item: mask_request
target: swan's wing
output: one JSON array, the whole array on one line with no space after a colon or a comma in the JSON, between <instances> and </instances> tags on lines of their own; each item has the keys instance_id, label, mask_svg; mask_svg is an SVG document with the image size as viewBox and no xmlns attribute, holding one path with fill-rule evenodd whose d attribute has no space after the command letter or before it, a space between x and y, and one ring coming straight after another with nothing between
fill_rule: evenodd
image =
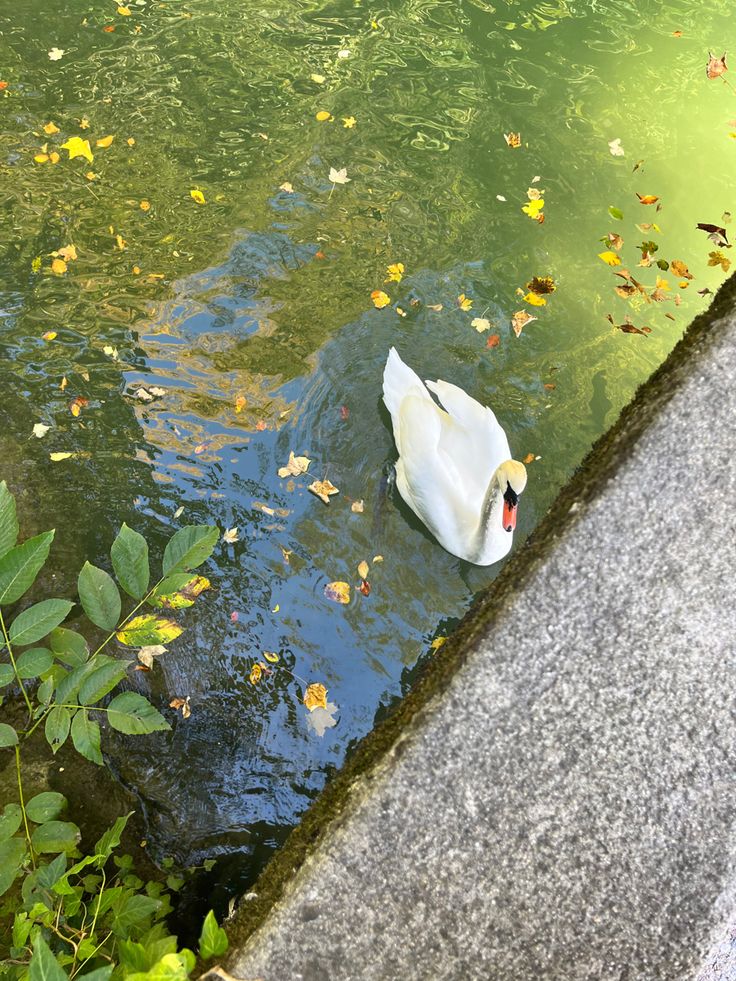
<instances>
[{"instance_id":1,"label":"swan's wing","mask_svg":"<svg viewBox=\"0 0 736 981\"><path fill-rule=\"evenodd\" d=\"M400 414L402 403L407 396L413 396L430 404L435 405L418 375L402 361L396 349L392 347L389 352L384 370L383 381L383 400L391 415L394 437L399 454L402 452Z\"/></svg>"},{"instance_id":2,"label":"swan's wing","mask_svg":"<svg viewBox=\"0 0 736 981\"><path fill-rule=\"evenodd\" d=\"M397 466L397 473L399 490L407 503L441 541L456 541L473 534L478 522L478 506L472 507L469 502L467 482L458 471L453 460L440 450L445 428L451 421L445 412L428 397L409 395L402 401L399 414L399 439L401 454Z\"/></svg>"},{"instance_id":3,"label":"swan's wing","mask_svg":"<svg viewBox=\"0 0 736 981\"><path fill-rule=\"evenodd\" d=\"M482 405L456 385L439 380L426 382L427 388L435 394L449 414L448 424L444 425L440 447L441 452L452 459L457 470L465 475L471 494L483 496L493 473L500 463L510 458L509 444L504 431L490 408Z\"/></svg>"}]
</instances>

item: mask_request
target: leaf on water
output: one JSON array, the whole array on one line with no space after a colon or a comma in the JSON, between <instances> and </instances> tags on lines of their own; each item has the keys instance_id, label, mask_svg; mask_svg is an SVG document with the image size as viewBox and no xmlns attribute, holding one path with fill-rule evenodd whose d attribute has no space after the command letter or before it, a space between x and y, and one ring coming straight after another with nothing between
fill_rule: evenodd
<instances>
[{"instance_id":1,"label":"leaf on water","mask_svg":"<svg viewBox=\"0 0 736 981\"><path fill-rule=\"evenodd\" d=\"M350 587L349 583L341 581L337 581L326 584L324 591L325 596L332 601L340 604L347 605L350 601Z\"/></svg>"},{"instance_id":2,"label":"leaf on water","mask_svg":"<svg viewBox=\"0 0 736 981\"><path fill-rule=\"evenodd\" d=\"M538 319L538 318L529 314L525 310L521 310L514 313L511 321L512 327L517 338L519 337L524 327L528 325L529 323Z\"/></svg>"},{"instance_id":3,"label":"leaf on water","mask_svg":"<svg viewBox=\"0 0 736 981\"><path fill-rule=\"evenodd\" d=\"M278 654L274 652L263 651L263 655L266 660L271 663L278 663L280 659Z\"/></svg>"},{"instance_id":4,"label":"leaf on water","mask_svg":"<svg viewBox=\"0 0 736 981\"><path fill-rule=\"evenodd\" d=\"M46 124L43 127L44 132L49 135L52 135L56 133L60 132L59 128L51 121Z\"/></svg>"},{"instance_id":5,"label":"leaf on water","mask_svg":"<svg viewBox=\"0 0 736 981\"><path fill-rule=\"evenodd\" d=\"M89 400L81 396L77 396L70 401L68 406L72 416L77 417L81 414L81 410L89 405Z\"/></svg>"},{"instance_id":6,"label":"leaf on water","mask_svg":"<svg viewBox=\"0 0 736 981\"><path fill-rule=\"evenodd\" d=\"M51 263L51 270L53 274L58 275L64 275L67 271L67 263L63 259L59 258L54 258Z\"/></svg>"},{"instance_id":7,"label":"leaf on water","mask_svg":"<svg viewBox=\"0 0 736 981\"><path fill-rule=\"evenodd\" d=\"M611 217L617 220L623 220L624 216L623 212L620 209L613 206L609 206L608 211Z\"/></svg>"},{"instance_id":8,"label":"leaf on water","mask_svg":"<svg viewBox=\"0 0 736 981\"><path fill-rule=\"evenodd\" d=\"M469 297L467 297L464 293L457 296L457 303L460 309L464 311L468 311L472 308L473 304L473 300Z\"/></svg>"},{"instance_id":9,"label":"leaf on water","mask_svg":"<svg viewBox=\"0 0 736 981\"><path fill-rule=\"evenodd\" d=\"M322 84L326 81L325 76L315 73L310 74L310 79L317 84Z\"/></svg>"},{"instance_id":10,"label":"leaf on water","mask_svg":"<svg viewBox=\"0 0 736 981\"><path fill-rule=\"evenodd\" d=\"M510 132L512 133L504 134L504 138L508 146L512 148L519 148L521 145L521 136L519 132Z\"/></svg>"},{"instance_id":11,"label":"leaf on water","mask_svg":"<svg viewBox=\"0 0 736 981\"><path fill-rule=\"evenodd\" d=\"M327 505L330 503L330 497L339 493L339 489L332 484L326 477L323 481L315 481L306 488L318 497Z\"/></svg>"},{"instance_id":12,"label":"leaf on water","mask_svg":"<svg viewBox=\"0 0 736 981\"><path fill-rule=\"evenodd\" d=\"M613 156L620 157L624 156L625 152L621 144L621 138L617 138L613 140L608 142L609 151Z\"/></svg>"},{"instance_id":13,"label":"leaf on water","mask_svg":"<svg viewBox=\"0 0 736 981\"><path fill-rule=\"evenodd\" d=\"M534 200L538 200L543 197L544 191L541 189L533 187L529 187L527 190L527 197L530 201Z\"/></svg>"},{"instance_id":14,"label":"leaf on water","mask_svg":"<svg viewBox=\"0 0 736 981\"><path fill-rule=\"evenodd\" d=\"M294 452L290 450L288 464L278 469L278 477L283 478L291 476L299 476L308 471L311 460L305 456L295 456Z\"/></svg>"},{"instance_id":15,"label":"leaf on water","mask_svg":"<svg viewBox=\"0 0 736 981\"><path fill-rule=\"evenodd\" d=\"M206 201L204 195L202 191L197 189L193 189L189 192L191 198L199 205L205 205Z\"/></svg>"},{"instance_id":16,"label":"leaf on water","mask_svg":"<svg viewBox=\"0 0 736 981\"><path fill-rule=\"evenodd\" d=\"M722 247L730 247L728 242L727 235L725 228L713 224L705 223L698 223L696 228L708 232L708 238L717 246Z\"/></svg>"},{"instance_id":17,"label":"leaf on water","mask_svg":"<svg viewBox=\"0 0 736 981\"><path fill-rule=\"evenodd\" d=\"M358 588L361 593L365 596L370 595L371 591L371 586L367 579L363 578Z\"/></svg>"},{"instance_id":18,"label":"leaf on water","mask_svg":"<svg viewBox=\"0 0 736 981\"><path fill-rule=\"evenodd\" d=\"M364 513L364 502L362 499L357 501L352 502L351 507L351 511L354 513Z\"/></svg>"},{"instance_id":19,"label":"leaf on water","mask_svg":"<svg viewBox=\"0 0 736 981\"><path fill-rule=\"evenodd\" d=\"M330 112L326 110L319 110L315 115L316 120L321 122L328 121L334 121L334 118Z\"/></svg>"},{"instance_id":20,"label":"leaf on water","mask_svg":"<svg viewBox=\"0 0 736 981\"><path fill-rule=\"evenodd\" d=\"M263 675L263 669L260 663L254 663L251 668L249 675L249 681L252 685L256 686L261 679Z\"/></svg>"},{"instance_id":21,"label":"leaf on water","mask_svg":"<svg viewBox=\"0 0 736 981\"><path fill-rule=\"evenodd\" d=\"M70 452L53 452L49 454L49 459L53 462L59 462L71 458L77 454Z\"/></svg>"},{"instance_id":22,"label":"leaf on water","mask_svg":"<svg viewBox=\"0 0 736 981\"><path fill-rule=\"evenodd\" d=\"M403 263L399 262L388 265L387 270L386 269L387 275L386 283L393 282L401 282L405 269Z\"/></svg>"},{"instance_id":23,"label":"leaf on water","mask_svg":"<svg viewBox=\"0 0 736 981\"><path fill-rule=\"evenodd\" d=\"M307 723L310 729L314 731L317 736L323 737L326 730L335 726L337 723L335 716L338 710L337 706L333 702L328 702L324 707L318 706L309 712L307 716Z\"/></svg>"},{"instance_id":24,"label":"leaf on water","mask_svg":"<svg viewBox=\"0 0 736 981\"><path fill-rule=\"evenodd\" d=\"M43 340L50 341L54 340L57 336L57 331L47 331L41 335Z\"/></svg>"},{"instance_id":25,"label":"leaf on water","mask_svg":"<svg viewBox=\"0 0 736 981\"><path fill-rule=\"evenodd\" d=\"M351 129L355 127L357 121L355 117L351 116L346 117L342 117L343 127L346 128Z\"/></svg>"},{"instance_id":26,"label":"leaf on water","mask_svg":"<svg viewBox=\"0 0 736 981\"><path fill-rule=\"evenodd\" d=\"M182 716L185 720L191 716L190 695L184 698L176 697L169 702L169 707L181 711Z\"/></svg>"},{"instance_id":27,"label":"leaf on water","mask_svg":"<svg viewBox=\"0 0 736 981\"><path fill-rule=\"evenodd\" d=\"M506 202L508 198L500 194L496 194L496 199L501 202Z\"/></svg>"},{"instance_id":28,"label":"leaf on water","mask_svg":"<svg viewBox=\"0 0 736 981\"><path fill-rule=\"evenodd\" d=\"M610 266L617 266L621 264L621 260L618 254L613 251L605 251L598 254L598 257L603 261Z\"/></svg>"},{"instance_id":29,"label":"leaf on water","mask_svg":"<svg viewBox=\"0 0 736 981\"><path fill-rule=\"evenodd\" d=\"M328 691L324 685L320 683L311 683L306 689L303 698L303 702L310 712L319 707L326 709L327 705L326 697Z\"/></svg>"},{"instance_id":30,"label":"leaf on water","mask_svg":"<svg viewBox=\"0 0 736 981\"><path fill-rule=\"evenodd\" d=\"M294 190L292 184L286 181L280 185L279 189L289 194L293 194Z\"/></svg>"},{"instance_id":31,"label":"leaf on water","mask_svg":"<svg viewBox=\"0 0 736 981\"><path fill-rule=\"evenodd\" d=\"M523 300L531 305L536 306L544 306L547 302L545 298L531 291L523 295Z\"/></svg>"},{"instance_id":32,"label":"leaf on water","mask_svg":"<svg viewBox=\"0 0 736 981\"><path fill-rule=\"evenodd\" d=\"M132 12L127 5L121 5L117 7L117 13L122 16L131 16Z\"/></svg>"},{"instance_id":33,"label":"leaf on water","mask_svg":"<svg viewBox=\"0 0 736 981\"><path fill-rule=\"evenodd\" d=\"M347 184L351 179L347 177L347 169L345 168L338 170L331 166L329 173L329 180L334 184Z\"/></svg>"},{"instance_id":34,"label":"leaf on water","mask_svg":"<svg viewBox=\"0 0 736 981\"><path fill-rule=\"evenodd\" d=\"M146 645L138 650L138 659L141 664L150 670L153 665L155 658L167 652L167 648L162 645Z\"/></svg>"},{"instance_id":35,"label":"leaf on water","mask_svg":"<svg viewBox=\"0 0 736 981\"><path fill-rule=\"evenodd\" d=\"M58 249L55 254L68 262L77 260L78 256L76 248L73 244L70 244Z\"/></svg>"},{"instance_id":36,"label":"leaf on water","mask_svg":"<svg viewBox=\"0 0 736 981\"><path fill-rule=\"evenodd\" d=\"M651 194L647 195L641 195L637 193L636 195L642 205L651 205L655 203L659 200L659 197Z\"/></svg>"},{"instance_id":37,"label":"leaf on water","mask_svg":"<svg viewBox=\"0 0 736 981\"><path fill-rule=\"evenodd\" d=\"M383 290L373 290L370 295L372 302L377 309L383 309L391 303L391 299Z\"/></svg>"},{"instance_id":38,"label":"leaf on water","mask_svg":"<svg viewBox=\"0 0 736 981\"><path fill-rule=\"evenodd\" d=\"M522 206L521 210L531 218L534 220L538 220L542 217L540 213L544 207L545 203L544 197L540 197L530 200L527 204Z\"/></svg>"},{"instance_id":39,"label":"leaf on water","mask_svg":"<svg viewBox=\"0 0 736 981\"><path fill-rule=\"evenodd\" d=\"M39 439L46 435L50 428L50 427L41 423L36 423L33 427L32 431L34 436Z\"/></svg>"},{"instance_id":40,"label":"leaf on water","mask_svg":"<svg viewBox=\"0 0 736 981\"><path fill-rule=\"evenodd\" d=\"M183 628L174 621L153 615L145 614L134 618L127 622L122 629L116 631L116 637L118 641L126 646L135 647L142 647L169 643L183 632Z\"/></svg>"},{"instance_id":41,"label":"leaf on water","mask_svg":"<svg viewBox=\"0 0 736 981\"><path fill-rule=\"evenodd\" d=\"M488 337L486 344L486 348L494 348L500 345L500 335L494 334Z\"/></svg>"},{"instance_id":42,"label":"leaf on water","mask_svg":"<svg viewBox=\"0 0 736 981\"><path fill-rule=\"evenodd\" d=\"M471 325L478 333L482 333L485 331L490 329L491 325L489 320L485 318L480 318L476 317L471 321Z\"/></svg>"},{"instance_id":43,"label":"leaf on water","mask_svg":"<svg viewBox=\"0 0 736 981\"><path fill-rule=\"evenodd\" d=\"M237 526L235 526L225 530L222 535L222 540L229 544L233 544L239 541L239 534Z\"/></svg>"},{"instance_id":44,"label":"leaf on water","mask_svg":"<svg viewBox=\"0 0 736 981\"><path fill-rule=\"evenodd\" d=\"M62 144L61 149L67 149L70 160L83 155L91 164L94 160L89 141L76 136L70 138L66 143Z\"/></svg>"},{"instance_id":45,"label":"leaf on water","mask_svg":"<svg viewBox=\"0 0 736 981\"><path fill-rule=\"evenodd\" d=\"M724 273L729 271L731 260L724 255L721 251L713 251L709 253L708 264L709 267L714 267L720 265Z\"/></svg>"},{"instance_id":46,"label":"leaf on water","mask_svg":"<svg viewBox=\"0 0 736 981\"><path fill-rule=\"evenodd\" d=\"M364 560L359 563L357 568L358 574L361 579L367 579L369 572L369 564Z\"/></svg>"},{"instance_id":47,"label":"leaf on water","mask_svg":"<svg viewBox=\"0 0 736 981\"><path fill-rule=\"evenodd\" d=\"M48 51L48 56L49 60L56 61L60 60L66 52L65 50L57 47L53 47Z\"/></svg>"},{"instance_id":48,"label":"leaf on water","mask_svg":"<svg viewBox=\"0 0 736 981\"><path fill-rule=\"evenodd\" d=\"M534 276L526 285L527 290L538 295L545 295L553 293L556 289L556 285L551 277L538 277Z\"/></svg>"},{"instance_id":49,"label":"leaf on water","mask_svg":"<svg viewBox=\"0 0 736 981\"><path fill-rule=\"evenodd\" d=\"M86 117L82 117L79 121L79 125L84 131L90 127L90 120Z\"/></svg>"},{"instance_id":50,"label":"leaf on water","mask_svg":"<svg viewBox=\"0 0 736 981\"><path fill-rule=\"evenodd\" d=\"M96 141L96 146L100 148L106 148L110 147L114 140L114 135L108 135L97 140Z\"/></svg>"},{"instance_id":51,"label":"leaf on water","mask_svg":"<svg viewBox=\"0 0 736 981\"><path fill-rule=\"evenodd\" d=\"M524 457L522 462L526 465L528 465L529 464L535 460L535 454L530 452Z\"/></svg>"},{"instance_id":52,"label":"leaf on water","mask_svg":"<svg viewBox=\"0 0 736 981\"><path fill-rule=\"evenodd\" d=\"M607 318L614 328L620 330L625 333L643 335L645 336L651 332L651 328L647 327L639 328L632 324L628 318L626 320L623 324L616 324L610 314L608 314Z\"/></svg>"},{"instance_id":53,"label":"leaf on water","mask_svg":"<svg viewBox=\"0 0 736 981\"><path fill-rule=\"evenodd\" d=\"M719 59L709 52L709 59L706 68L706 74L708 79L714 79L722 76L727 71L726 56L726 51Z\"/></svg>"}]
</instances>

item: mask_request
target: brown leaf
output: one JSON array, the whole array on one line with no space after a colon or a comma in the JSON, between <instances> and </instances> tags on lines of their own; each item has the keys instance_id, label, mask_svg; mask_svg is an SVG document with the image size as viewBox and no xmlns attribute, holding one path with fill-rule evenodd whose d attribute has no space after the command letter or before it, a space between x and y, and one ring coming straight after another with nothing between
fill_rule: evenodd
<instances>
[{"instance_id":1,"label":"brown leaf","mask_svg":"<svg viewBox=\"0 0 736 981\"><path fill-rule=\"evenodd\" d=\"M534 461L535 459L535 454L531 452L524 457L522 462L526 465L527 465Z\"/></svg>"},{"instance_id":2,"label":"brown leaf","mask_svg":"<svg viewBox=\"0 0 736 981\"><path fill-rule=\"evenodd\" d=\"M535 316L528 314L525 310L521 310L514 313L511 321L514 332L517 338L519 337L524 327L533 321L538 320Z\"/></svg>"},{"instance_id":3,"label":"brown leaf","mask_svg":"<svg viewBox=\"0 0 736 981\"><path fill-rule=\"evenodd\" d=\"M311 460L304 456L295 456L294 452L290 451L288 461L286 465L278 469L278 477L283 478L291 476L299 476L308 470Z\"/></svg>"},{"instance_id":4,"label":"brown leaf","mask_svg":"<svg viewBox=\"0 0 736 981\"><path fill-rule=\"evenodd\" d=\"M321 481L315 481L306 488L312 493L319 497L327 506L330 502L329 497L339 493L339 489L332 484L327 478Z\"/></svg>"},{"instance_id":5,"label":"brown leaf","mask_svg":"<svg viewBox=\"0 0 736 981\"><path fill-rule=\"evenodd\" d=\"M650 205L656 203L659 199L659 197L651 194L647 195L640 195L637 191L637 196L640 202L645 205Z\"/></svg>"},{"instance_id":6,"label":"brown leaf","mask_svg":"<svg viewBox=\"0 0 736 981\"><path fill-rule=\"evenodd\" d=\"M690 273L686 264L680 260L671 260L670 267L673 273L678 277L690 280L694 278L691 273Z\"/></svg>"},{"instance_id":7,"label":"brown leaf","mask_svg":"<svg viewBox=\"0 0 736 981\"><path fill-rule=\"evenodd\" d=\"M538 277L534 276L526 285L526 290L538 295L552 294L556 289L556 286L552 277Z\"/></svg>"},{"instance_id":8,"label":"brown leaf","mask_svg":"<svg viewBox=\"0 0 736 981\"><path fill-rule=\"evenodd\" d=\"M327 598L334 602L345 605L349 604L350 600L350 587L349 583L341 581L336 581L326 584L324 589L324 593Z\"/></svg>"},{"instance_id":9,"label":"brown leaf","mask_svg":"<svg viewBox=\"0 0 736 981\"><path fill-rule=\"evenodd\" d=\"M317 708L327 709L327 705L326 696L328 691L324 685L320 683L312 683L307 688L304 694L303 701L310 712Z\"/></svg>"},{"instance_id":10,"label":"brown leaf","mask_svg":"<svg viewBox=\"0 0 736 981\"><path fill-rule=\"evenodd\" d=\"M709 59L706 68L706 74L708 79L714 79L722 76L727 71L726 56L726 51L719 59L709 52Z\"/></svg>"}]
</instances>

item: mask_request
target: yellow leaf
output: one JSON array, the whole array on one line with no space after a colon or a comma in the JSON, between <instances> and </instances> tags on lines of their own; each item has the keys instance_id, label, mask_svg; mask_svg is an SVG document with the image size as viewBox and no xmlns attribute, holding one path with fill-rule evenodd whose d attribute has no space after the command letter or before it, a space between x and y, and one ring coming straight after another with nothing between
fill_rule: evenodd
<instances>
[{"instance_id":1,"label":"yellow leaf","mask_svg":"<svg viewBox=\"0 0 736 981\"><path fill-rule=\"evenodd\" d=\"M115 235L116 245L117 248L122 251L127 248L127 243L119 233Z\"/></svg>"},{"instance_id":2,"label":"yellow leaf","mask_svg":"<svg viewBox=\"0 0 736 981\"><path fill-rule=\"evenodd\" d=\"M321 122L326 121L332 121L334 118L329 111L321 110L316 113L315 118L316 120Z\"/></svg>"},{"instance_id":3,"label":"yellow leaf","mask_svg":"<svg viewBox=\"0 0 736 981\"><path fill-rule=\"evenodd\" d=\"M45 153L39 153L34 156L34 161L38 163L44 163L49 161L49 155Z\"/></svg>"},{"instance_id":4,"label":"yellow leaf","mask_svg":"<svg viewBox=\"0 0 736 981\"><path fill-rule=\"evenodd\" d=\"M656 278L656 288L667 291L670 289L669 281L657 275Z\"/></svg>"},{"instance_id":5,"label":"yellow leaf","mask_svg":"<svg viewBox=\"0 0 736 981\"><path fill-rule=\"evenodd\" d=\"M84 118L80 119L79 124L80 128L84 129L88 129L90 127L90 123L88 118L86 117L82 117Z\"/></svg>"},{"instance_id":6,"label":"yellow leaf","mask_svg":"<svg viewBox=\"0 0 736 981\"><path fill-rule=\"evenodd\" d=\"M524 294L523 300L531 305L537 306L541 306L546 305L546 299L542 296L530 291L525 296Z\"/></svg>"},{"instance_id":7,"label":"yellow leaf","mask_svg":"<svg viewBox=\"0 0 736 981\"><path fill-rule=\"evenodd\" d=\"M350 587L349 583L341 581L335 581L327 584L324 589L325 596L334 602L346 605L350 603Z\"/></svg>"},{"instance_id":8,"label":"yellow leaf","mask_svg":"<svg viewBox=\"0 0 736 981\"><path fill-rule=\"evenodd\" d=\"M84 176L87 180L91 181L95 180L99 178L99 175L92 171L87 171Z\"/></svg>"},{"instance_id":9,"label":"yellow leaf","mask_svg":"<svg viewBox=\"0 0 736 981\"><path fill-rule=\"evenodd\" d=\"M388 277L384 282L395 282L399 283L402 279L405 268L402 262L390 264L387 268Z\"/></svg>"},{"instance_id":10,"label":"yellow leaf","mask_svg":"<svg viewBox=\"0 0 736 981\"><path fill-rule=\"evenodd\" d=\"M31 263L31 268L32 272L36 273L40 271L42 265L42 261L41 256L36 256Z\"/></svg>"},{"instance_id":11,"label":"yellow leaf","mask_svg":"<svg viewBox=\"0 0 736 981\"><path fill-rule=\"evenodd\" d=\"M645 205L649 205L653 204L659 200L659 197L654 195L639 195L637 192L637 196L640 202Z\"/></svg>"},{"instance_id":12,"label":"yellow leaf","mask_svg":"<svg viewBox=\"0 0 736 981\"><path fill-rule=\"evenodd\" d=\"M687 266L683 261L674 259L671 263L670 267L673 273L678 277L689 280L693 278L692 274L689 271Z\"/></svg>"},{"instance_id":13,"label":"yellow leaf","mask_svg":"<svg viewBox=\"0 0 736 981\"><path fill-rule=\"evenodd\" d=\"M544 198L540 197L530 201L525 205L522 206L521 210L531 218L537 220L545 204Z\"/></svg>"},{"instance_id":14,"label":"yellow leaf","mask_svg":"<svg viewBox=\"0 0 736 981\"><path fill-rule=\"evenodd\" d=\"M76 136L70 138L66 143L62 145L62 149L67 149L70 160L83 155L91 164L94 160L89 141Z\"/></svg>"},{"instance_id":15,"label":"yellow leaf","mask_svg":"<svg viewBox=\"0 0 736 981\"><path fill-rule=\"evenodd\" d=\"M114 137L112 134L96 140L96 146L102 148L108 148L113 143Z\"/></svg>"},{"instance_id":16,"label":"yellow leaf","mask_svg":"<svg viewBox=\"0 0 736 981\"><path fill-rule=\"evenodd\" d=\"M731 260L725 256L723 252L719 251L714 251L709 253L708 266L713 267L720 265L724 272L728 272L731 262Z\"/></svg>"},{"instance_id":17,"label":"yellow leaf","mask_svg":"<svg viewBox=\"0 0 736 981\"><path fill-rule=\"evenodd\" d=\"M127 6L121 5L117 7L117 13L122 16L131 16L131 9Z\"/></svg>"},{"instance_id":18,"label":"yellow leaf","mask_svg":"<svg viewBox=\"0 0 736 981\"><path fill-rule=\"evenodd\" d=\"M126 141L129 146L134 146L136 142L134 138L130 137L126 140Z\"/></svg>"},{"instance_id":19,"label":"yellow leaf","mask_svg":"<svg viewBox=\"0 0 736 981\"><path fill-rule=\"evenodd\" d=\"M309 458L302 456L296 457L293 451L290 450L288 462L284 467L279 468L278 473L278 477L285 478L291 476L298 476L307 471L311 462Z\"/></svg>"},{"instance_id":20,"label":"yellow leaf","mask_svg":"<svg viewBox=\"0 0 736 981\"><path fill-rule=\"evenodd\" d=\"M42 339L46 341L50 341L54 340L57 336L57 331L47 331L42 335Z\"/></svg>"},{"instance_id":21,"label":"yellow leaf","mask_svg":"<svg viewBox=\"0 0 736 981\"><path fill-rule=\"evenodd\" d=\"M262 677L263 672L260 663L256 663L252 665L251 670L249 676L249 680L252 685L256 685Z\"/></svg>"},{"instance_id":22,"label":"yellow leaf","mask_svg":"<svg viewBox=\"0 0 736 981\"><path fill-rule=\"evenodd\" d=\"M512 317L512 327L517 338L519 337L522 331L523 327L529 323L539 319L529 314L525 310L521 310L514 313Z\"/></svg>"},{"instance_id":23,"label":"yellow leaf","mask_svg":"<svg viewBox=\"0 0 736 981\"><path fill-rule=\"evenodd\" d=\"M169 643L184 631L175 621L148 614L133 618L124 625L122 629L116 631L116 637L118 641L126 646L137 647Z\"/></svg>"},{"instance_id":24,"label":"yellow leaf","mask_svg":"<svg viewBox=\"0 0 736 981\"><path fill-rule=\"evenodd\" d=\"M247 404L247 401L244 396L240 395L236 397L235 404L235 410L238 414L243 411Z\"/></svg>"},{"instance_id":25,"label":"yellow leaf","mask_svg":"<svg viewBox=\"0 0 736 981\"><path fill-rule=\"evenodd\" d=\"M447 640L447 636L439 636L434 638L430 645L430 649L435 652L443 646Z\"/></svg>"},{"instance_id":26,"label":"yellow leaf","mask_svg":"<svg viewBox=\"0 0 736 981\"><path fill-rule=\"evenodd\" d=\"M193 189L189 191L191 197L197 204L202 205L206 204L204 195L199 189Z\"/></svg>"},{"instance_id":27,"label":"yellow leaf","mask_svg":"<svg viewBox=\"0 0 736 981\"><path fill-rule=\"evenodd\" d=\"M67 263L63 259L59 258L52 259L51 268L52 272L56 275L63 275L67 270Z\"/></svg>"},{"instance_id":28,"label":"yellow leaf","mask_svg":"<svg viewBox=\"0 0 736 981\"><path fill-rule=\"evenodd\" d=\"M134 276L135 275L140 275L141 273L141 269L138 265L134 265L131 270Z\"/></svg>"},{"instance_id":29,"label":"yellow leaf","mask_svg":"<svg viewBox=\"0 0 736 981\"><path fill-rule=\"evenodd\" d=\"M59 462L71 458L74 454L70 452L53 452L49 454L50 461L55 462Z\"/></svg>"},{"instance_id":30,"label":"yellow leaf","mask_svg":"<svg viewBox=\"0 0 736 981\"><path fill-rule=\"evenodd\" d=\"M342 120L344 128L354 128L356 124L357 120L352 116L347 117L343 117Z\"/></svg>"},{"instance_id":31,"label":"yellow leaf","mask_svg":"<svg viewBox=\"0 0 736 981\"><path fill-rule=\"evenodd\" d=\"M610 266L616 266L621 264L621 259L614 251L605 251L598 254L599 258Z\"/></svg>"},{"instance_id":32,"label":"yellow leaf","mask_svg":"<svg viewBox=\"0 0 736 981\"><path fill-rule=\"evenodd\" d=\"M308 490L317 496L327 505L330 497L339 493L339 489L332 484L327 478L321 481L315 481L308 486Z\"/></svg>"},{"instance_id":33,"label":"yellow leaf","mask_svg":"<svg viewBox=\"0 0 736 981\"><path fill-rule=\"evenodd\" d=\"M263 651L263 655L266 660L270 663L278 663L280 659L278 654L274 652L267 651Z\"/></svg>"},{"instance_id":34,"label":"yellow leaf","mask_svg":"<svg viewBox=\"0 0 736 981\"><path fill-rule=\"evenodd\" d=\"M472 308L473 300L464 294L460 294L457 299L458 305L462 311L468 311Z\"/></svg>"},{"instance_id":35,"label":"yellow leaf","mask_svg":"<svg viewBox=\"0 0 736 981\"><path fill-rule=\"evenodd\" d=\"M68 261L76 261L78 257L76 247L72 244L59 248L58 253L59 256Z\"/></svg>"},{"instance_id":36,"label":"yellow leaf","mask_svg":"<svg viewBox=\"0 0 736 981\"><path fill-rule=\"evenodd\" d=\"M325 77L322 75L316 73L312 73L309 78L317 84L323 84L325 81Z\"/></svg>"},{"instance_id":37,"label":"yellow leaf","mask_svg":"<svg viewBox=\"0 0 736 981\"><path fill-rule=\"evenodd\" d=\"M317 707L327 709L327 700L326 702L327 691L326 687L320 683L313 683L308 686L305 692L303 700L305 705L311 713Z\"/></svg>"},{"instance_id":38,"label":"yellow leaf","mask_svg":"<svg viewBox=\"0 0 736 981\"><path fill-rule=\"evenodd\" d=\"M49 155L49 159L52 164L57 164L60 159L60 155L56 151L52 151Z\"/></svg>"},{"instance_id":39,"label":"yellow leaf","mask_svg":"<svg viewBox=\"0 0 736 981\"><path fill-rule=\"evenodd\" d=\"M374 305L377 309L381 309L392 303L390 298L383 290L374 290L371 294L371 299Z\"/></svg>"},{"instance_id":40,"label":"yellow leaf","mask_svg":"<svg viewBox=\"0 0 736 981\"><path fill-rule=\"evenodd\" d=\"M361 498L361 500L353 501L351 505L351 511L354 513L364 513L364 502Z\"/></svg>"},{"instance_id":41,"label":"yellow leaf","mask_svg":"<svg viewBox=\"0 0 736 981\"><path fill-rule=\"evenodd\" d=\"M140 209L146 212L150 210L151 206L150 202L147 200L141 200L140 205L139 204Z\"/></svg>"},{"instance_id":42,"label":"yellow leaf","mask_svg":"<svg viewBox=\"0 0 736 981\"><path fill-rule=\"evenodd\" d=\"M358 574L361 579L367 579L369 572L369 564L364 560L359 563L357 568Z\"/></svg>"},{"instance_id":43,"label":"yellow leaf","mask_svg":"<svg viewBox=\"0 0 736 981\"><path fill-rule=\"evenodd\" d=\"M521 146L521 138L520 133L514 133L512 132L508 134L504 134L504 138L508 146L512 148L517 148Z\"/></svg>"},{"instance_id":44,"label":"yellow leaf","mask_svg":"<svg viewBox=\"0 0 736 981\"><path fill-rule=\"evenodd\" d=\"M44 132L49 135L52 135L60 131L58 127L51 121L46 124L43 127Z\"/></svg>"},{"instance_id":45,"label":"yellow leaf","mask_svg":"<svg viewBox=\"0 0 736 981\"><path fill-rule=\"evenodd\" d=\"M490 321L486 318L479 318L475 317L471 322L471 326L479 333L483 332L490 329L491 325Z\"/></svg>"}]
</instances>

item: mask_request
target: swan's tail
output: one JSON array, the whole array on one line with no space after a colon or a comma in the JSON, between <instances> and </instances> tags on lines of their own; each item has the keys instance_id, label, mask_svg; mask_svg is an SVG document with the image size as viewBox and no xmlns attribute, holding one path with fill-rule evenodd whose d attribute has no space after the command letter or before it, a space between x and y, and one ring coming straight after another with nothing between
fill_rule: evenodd
<instances>
[{"instance_id":1,"label":"swan's tail","mask_svg":"<svg viewBox=\"0 0 736 981\"><path fill-rule=\"evenodd\" d=\"M403 362L395 348L391 346L384 370L383 381L383 396L384 402L391 415L394 437L399 453L401 453L400 436L400 408L404 399L409 395L425 398L431 401L428 391L416 373Z\"/></svg>"}]
</instances>

